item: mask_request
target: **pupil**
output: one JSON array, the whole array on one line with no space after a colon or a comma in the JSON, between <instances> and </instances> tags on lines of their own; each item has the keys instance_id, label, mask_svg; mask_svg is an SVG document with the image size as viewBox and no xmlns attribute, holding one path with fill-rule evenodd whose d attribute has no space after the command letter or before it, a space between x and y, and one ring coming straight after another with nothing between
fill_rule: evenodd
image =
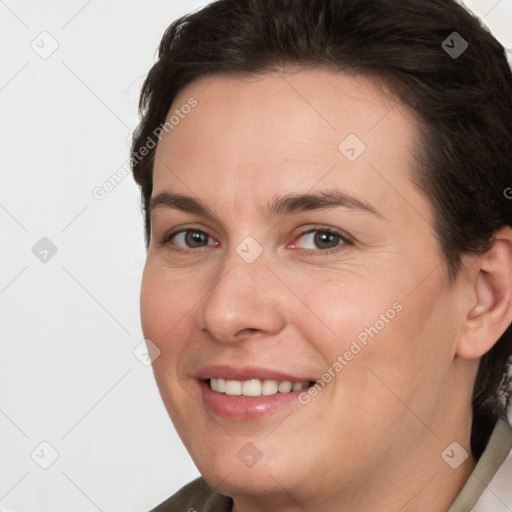
<instances>
[{"instance_id":1,"label":"pupil","mask_svg":"<svg viewBox=\"0 0 512 512\"><path fill-rule=\"evenodd\" d=\"M189 231L186 235L186 241L187 245L191 247L195 247L202 246L206 240L206 234L197 232Z\"/></svg>"},{"instance_id":2,"label":"pupil","mask_svg":"<svg viewBox=\"0 0 512 512\"><path fill-rule=\"evenodd\" d=\"M321 248L329 248L336 247L338 239L337 241L338 236L336 234L328 233L323 233L319 232L315 237L315 244Z\"/></svg>"}]
</instances>

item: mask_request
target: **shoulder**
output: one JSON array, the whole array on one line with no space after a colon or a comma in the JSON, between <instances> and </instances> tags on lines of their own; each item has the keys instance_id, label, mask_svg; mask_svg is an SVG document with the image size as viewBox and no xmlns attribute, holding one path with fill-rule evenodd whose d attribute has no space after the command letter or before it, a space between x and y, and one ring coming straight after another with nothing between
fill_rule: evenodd
<instances>
[{"instance_id":1,"label":"shoulder","mask_svg":"<svg viewBox=\"0 0 512 512\"><path fill-rule=\"evenodd\" d=\"M232 499L222 495L214 491L201 476L186 485L165 501L150 511L151 512L231 512L232 506Z\"/></svg>"}]
</instances>

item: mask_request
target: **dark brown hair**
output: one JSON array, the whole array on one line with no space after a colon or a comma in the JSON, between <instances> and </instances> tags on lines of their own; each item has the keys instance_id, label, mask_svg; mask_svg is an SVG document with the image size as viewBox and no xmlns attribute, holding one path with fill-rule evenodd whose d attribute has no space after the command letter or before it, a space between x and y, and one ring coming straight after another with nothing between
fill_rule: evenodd
<instances>
[{"instance_id":1,"label":"dark brown hair","mask_svg":"<svg viewBox=\"0 0 512 512\"><path fill-rule=\"evenodd\" d=\"M422 134L414 180L433 204L435 228L451 277L455 279L461 269L461 255L483 252L492 245L494 233L500 228L512 224L512 202L504 191L512 185L512 74L503 48L478 19L452 0L219 0L196 12L178 19L168 27L160 43L158 60L151 69L144 83L140 100L141 121L133 137L131 164L136 182L141 186L147 245L150 239L149 201L152 193L152 174L155 148L145 151L166 119L174 99L181 90L196 79L211 75L252 75L294 66L316 66L374 78L387 87L415 113ZM512 352L512 333L510 325L493 348L482 357L473 393L472 452L479 457L498 418L505 415L510 402L509 358ZM461 55L454 54L449 48L463 49L463 40L469 45Z\"/></svg>"}]
</instances>

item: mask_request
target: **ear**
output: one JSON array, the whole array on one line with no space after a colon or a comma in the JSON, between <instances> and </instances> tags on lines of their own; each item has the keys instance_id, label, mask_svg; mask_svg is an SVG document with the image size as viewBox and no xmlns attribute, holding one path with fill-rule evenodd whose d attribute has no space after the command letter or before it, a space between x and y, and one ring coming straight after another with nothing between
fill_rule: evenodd
<instances>
[{"instance_id":1,"label":"ear","mask_svg":"<svg viewBox=\"0 0 512 512\"><path fill-rule=\"evenodd\" d=\"M470 286L471 298L470 305L464 313L466 316L456 352L459 357L470 359L479 358L491 349L511 323L512 319L512 229L508 226L496 232L494 244L487 252L474 258L473 265L470 272Z\"/></svg>"}]
</instances>

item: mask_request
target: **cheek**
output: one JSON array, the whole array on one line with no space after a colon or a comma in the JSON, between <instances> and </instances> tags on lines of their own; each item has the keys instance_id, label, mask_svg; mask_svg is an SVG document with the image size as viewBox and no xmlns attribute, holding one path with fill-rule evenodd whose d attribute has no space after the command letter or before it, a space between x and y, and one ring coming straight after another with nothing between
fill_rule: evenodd
<instances>
[{"instance_id":1,"label":"cheek","mask_svg":"<svg viewBox=\"0 0 512 512\"><path fill-rule=\"evenodd\" d=\"M188 411L187 397L183 395L179 379L180 364L189 336L191 308L194 302L189 288L176 274L171 272L160 264L148 257L141 282L140 305L142 329L145 338L150 340L160 349L160 354L152 363L152 368L161 397L173 423L180 425L185 422L186 415L182 411ZM188 299L184 294L189 294Z\"/></svg>"},{"instance_id":2,"label":"cheek","mask_svg":"<svg viewBox=\"0 0 512 512\"><path fill-rule=\"evenodd\" d=\"M305 302L310 312L307 316L297 308L295 312L296 320L301 323L306 331L310 331L313 337L316 331L316 339L325 339L326 346L331 347L333 354L348 348L352 340L358 337L364 342L365 338L369 336L368 331L374 332L376 323L378 332L383 331L396 315L397 311L392 307L397 300L392 288L388 289L382 282L377 284L371 280L356 275L335 278L325 281L310 279L300 294L308 299ZM380 315L386 315L387 311L389 319L385 323L380 319Z\"/></svg>"},{"instance_id":3,"label":"cheek","mask_svg":"<svg viewBox=\"0 0 512 512\"><path fill-rule=\"evenodd\" d=\"M144 271L141 285L140 302L140 308L142 329L145 337L150 339L154 342L161 348L158 342L165 331L165 326L168 320L164 313L165 305L167 301L166 293L163 288L158 282L157 275L150 267L147 261Z\"/></svg>"},{"instance_id":4,"label":"cheek","mask_svg":"<svg viewBox=\"0 0 512 512\"><path fill-rule=\"evenodd\" d=\"M335 375L333 390L344 395L341 400L345 402L349 397L343 393L350 389L349 395L360 400L366 389L373 397L378 396L382 407L386 400L393 401L389 391L379 378L405 393L429 373L438 356L432 344L443 342L435 335L440 312L437 290L426 290L417 297L409 297L395 282L365 278L355 275L326 281L317 280L315 284L305 284L301 294L307 298L306 305L310 311L306 315L304 309L298 306L292 314L293 320L300 328L306 341L315 345L316 350L321 352L325 371ZM368 395L370 408L376 405Z\"/></svg>"},{"instance_id":5,"label":"cheek","mask_svg":"<svg viewBox=\"0 0 512 512\"><path fill-rule=\"evenodd\" d=\"M163 354L180 349L178 339L186 339L182 336L176 336L176 332L181 331L187 326L187 315L190 315L192 306L194 302L191 290L192 286L176 275L165 270L148 259L145 266L141 285L140 302L140 307L142 328L145 338L148 338L156 344ZM168 342L172 339L172 343Z\"/></svg>"}]
</instances>

